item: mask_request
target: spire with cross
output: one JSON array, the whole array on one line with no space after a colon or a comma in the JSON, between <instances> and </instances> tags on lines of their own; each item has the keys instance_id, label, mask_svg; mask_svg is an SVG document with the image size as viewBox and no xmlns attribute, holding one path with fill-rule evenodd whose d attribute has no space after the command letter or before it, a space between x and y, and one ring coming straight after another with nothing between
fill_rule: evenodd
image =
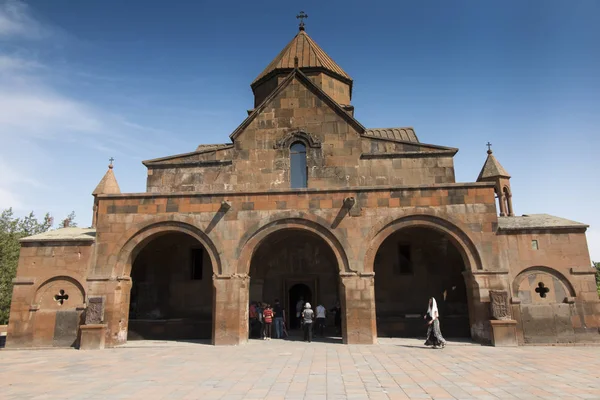
<instances>
[{"instance_id":1,"label":"spire with cross","mask_svg":"<svg viewBox=\"0 0 600 400\"><path fill-rule=\"evenodd\" d=\"M300 31L304 31L305 29L304 19L309 17L308 16L304 11L302 11L295 17L298 19L300 19L299 29Z\"/></svg>"}]
</instances>

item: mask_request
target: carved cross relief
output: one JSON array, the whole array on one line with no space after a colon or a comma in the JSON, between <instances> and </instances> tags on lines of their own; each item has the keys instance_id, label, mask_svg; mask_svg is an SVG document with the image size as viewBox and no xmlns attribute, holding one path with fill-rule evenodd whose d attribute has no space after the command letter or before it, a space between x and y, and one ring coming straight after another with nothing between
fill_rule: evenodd
<instances>
[{"instance_id":1,"label":"carved cross relief","mask_svg":"<svg viewBox=\"0 0 600 400\"><path fill-rule=\"evenodd\" d=\"M537 292L541 298L545 298L548 292L550 291L549 288L545 287L544 283L539 281L538 286L535 290L536 294Z\"/></svg>"},{"instance_id":2,"label":"carved cross relief","mask_svg":"<svg viewBox=\"0 0 600 400\"><path fill-rule=\"evenodd\" d=\"M58 302L59 305L61 305L65 302L64 301L68 300L69 296L69 295L65 293L65 291L61 289L58 294L54 296L54 300Z\"/></svg>"}]
</instances>

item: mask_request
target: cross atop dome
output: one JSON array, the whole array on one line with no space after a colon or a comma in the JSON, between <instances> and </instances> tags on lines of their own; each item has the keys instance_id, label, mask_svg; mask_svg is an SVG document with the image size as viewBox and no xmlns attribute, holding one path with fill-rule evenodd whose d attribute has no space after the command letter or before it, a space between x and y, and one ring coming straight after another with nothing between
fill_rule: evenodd
<instances>
[{"instance_id":1,"label":"cross atop dome","mask_svg":"<svg viewBox=\"0 0 600 400\"><path fill-rule=\"evenodd\" d=\"M308 16L304 11L300 11L299 15L296 16L297 19L300 19L299 29L300 31L304 31L305 29L304 19L307 18L308 18Z\"/></svg>"}]
</instances>

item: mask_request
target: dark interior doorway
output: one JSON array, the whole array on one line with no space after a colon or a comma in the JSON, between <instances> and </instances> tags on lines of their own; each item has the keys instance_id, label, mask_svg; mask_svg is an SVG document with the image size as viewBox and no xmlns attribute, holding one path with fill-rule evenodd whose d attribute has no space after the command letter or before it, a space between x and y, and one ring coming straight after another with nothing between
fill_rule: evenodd
<instances>
[{"instance_id":1,"label":"dark interior doorway","mask_svg":"<svg viewBox=\"0 0 600 400\"><path fill-rule=\"evenodd\" d=\"M212 304L213 298L212 275L212 265L208 253L196 239L184 233L170 232L155 237L149 240L134 259L131 272L132 284L130 295L128 333L128 340L144 339L157 340L187 340L210 339L212 335Z\"/></svg>"},{"instance_id":2,"label":"dark interior doorway","mask_svg":"<svg viewBox=\"0 0 600 400\"><path fill-rule=\"evenodd\" d=\"M289 289L288 294L288 309L287 315L293 316L289 324L291 329L300 329L300 316L298 316L298 303L303 300L302 308L306 302L311 303L313 302L311 289L305 284L299 283L294 285Z\"/></svg>"},{"instance_id":3,"label":"dark interior doorway","mask_svg":"<svg viewBox=\"0 0 600 400\"><path fill-rule=\"evenodd\" d=\"M460 252L454 243L443 233L430 228L410 227L398 231L389 236L381 245L376 255L374 267L375 275L375 298L377 318L377 331L379 337L424 337L427 328L422 320L426 311L429 297L434 297L438 304L442 334L448 338L470 338L470 330L467 292L464 276L465 264Z\"/></svg>"},{"instance_id":4,"label":"dark interior doorway","mask_svg":"<svg viewBox=\"0 0 600 400\"><path fill-rule=\"evenodd\" d=\"M315 310L319 301L327 310L332 309L339 300L339 270L335 254L326 242L316 234L302 229L280 229L264 238L253 254L250 267L250 277L249 298L250 302L265 302L271 304L278 298L284 308L288 340L302 340L302 335L296 315L296 305L301 295ZM325 331L325 336L335 333L334 324L334 313L328 313ZM336 337L337 343L340 338Z\"/></svg>"}]
</instances>

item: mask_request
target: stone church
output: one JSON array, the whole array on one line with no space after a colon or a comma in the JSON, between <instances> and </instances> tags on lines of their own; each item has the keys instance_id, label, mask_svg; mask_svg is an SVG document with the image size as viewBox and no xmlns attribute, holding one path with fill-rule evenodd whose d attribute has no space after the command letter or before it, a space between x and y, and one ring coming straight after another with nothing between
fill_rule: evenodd
<instances>
[{"instance_id":1,"label":"stone church","mask_svg":"<svg viewBox=\"0 0 600 400\"><path fill-rule=\"evenodd\" d=\"M544 214L515 216L509 175L489 148L476 182L456 182L453 161L457 148L423 143L411 127L367 128L357 120L352 104L353 80L306 32L302 23L299 32L253 81L254 106L224 144L199 145L193 152L144 161L148 183L145 193L121 193L112 164L93 193L93 224L91 228L64 228L23 239L8 328L7 347L75 346L86 349L117 346L136 338L181 340L210 339L214 345L238 345L249 341L249 302L281 300L289 323L299 298L330 308L341 302L343 344L374 344L379 337L425 337L423 318L430 295L438 300L443 335L499 346L535 343L600 342L600 306L585 234L588 225Z\"/></svg>"}]
</instances>

